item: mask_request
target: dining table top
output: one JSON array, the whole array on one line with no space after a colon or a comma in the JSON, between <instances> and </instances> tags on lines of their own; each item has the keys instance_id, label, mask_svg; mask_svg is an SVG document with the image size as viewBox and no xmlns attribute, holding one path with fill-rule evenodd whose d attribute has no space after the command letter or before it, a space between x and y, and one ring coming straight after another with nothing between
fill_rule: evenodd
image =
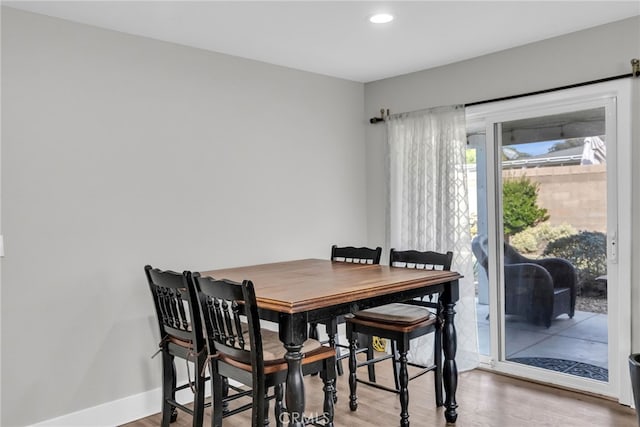
<instances>
[{"instance_id":1,"label":"dining table top","mask_svg":"<svg viewBox=\"0 0 640 427\"><path fill-rule=\"evenodd\" d=\"M357 301L368 298L410 290L457 280L461 277L457 272L451 271L399 268L390 267L385 265L359 264L318 259L299 260L221 269L199 272L202 276L235 281L251 280L255 287L257 303L260 308L282 313L294 314Z\"/></svg>"}]
</instances>

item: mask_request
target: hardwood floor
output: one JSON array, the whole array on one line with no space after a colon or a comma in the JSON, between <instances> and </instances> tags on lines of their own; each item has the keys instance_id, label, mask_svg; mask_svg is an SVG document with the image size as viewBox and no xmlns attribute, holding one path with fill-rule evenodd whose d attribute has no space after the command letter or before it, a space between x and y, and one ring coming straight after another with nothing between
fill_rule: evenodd
<instances>
[{"instance_id":1,"label":"hardwood floor","mask_svg":"<svg viewBox=\"0 0 640 427\"><path fill-rule=\"evenodd\" d=\"M634 410L611 401L503 376L480 370L460 373L457 392L458 418L456 427L527 427L556 426L634 427L638 426ZM350 412L348 405L348 376L338 377L338 390L339 400L336 406L335 425L353 427L389 427L399 425L400 404L396 395L363 385L358 386L358 411ZM442 408L435 409L432 374L428 374L410 382L410 422L413 427L427 426L440 427L447 426ZM307 413L322 410L322 381L317 377L305 377ZM223 426L228 427L246 427L250 425L249 413L245 412L225 419ZM160 416L158 414L127 424L126 427L148 427L160 425ZM379 381L392 385L390 364L381 363L376 369ZM179 411L178 420L172 427L187 427L191 425L191 416ZM209 407L205 411L205 426L210 426ZM276 426L272 418L270 426Z\"/></svg>"}]
</instances>

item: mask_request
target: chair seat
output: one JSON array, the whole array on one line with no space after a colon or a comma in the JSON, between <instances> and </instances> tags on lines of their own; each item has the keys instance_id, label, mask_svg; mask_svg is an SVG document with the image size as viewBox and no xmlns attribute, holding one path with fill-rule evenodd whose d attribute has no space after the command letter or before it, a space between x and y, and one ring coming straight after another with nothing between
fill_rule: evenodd
<instances>
[{"instance_id":1,"label":"chair seat","mask_svg":"<svg viewBox=\"0 0 640 427\"><path fill-rule=\"evenodd\" d=\"M263 351L263 358L265 365L272 364L276 364L285 362L284 355L285 357L286 350L279 338L278 332L261 328L261 332ZM314 339L307 339L303 344L303 353L306 354L314 351L323 346L322 343ZM249 340L248 326L246 323L242 323L242 329L244 339L248 346ZM230 358L232 357L225 354L225 357Z\"/></svg>"},{"instance_id":2,"label":"chair seat","mask_svg":"<svg viewBox=\"0 0 640 427\"><path fill-rule=\"evenodd\" d=\"M411 325L424 322L435 316L428 310L423 307L408 304L398 303L394 303L355 312L354 315L356 318L378 322L399 324L406 325Z\"/></svg>"},{"instance_id":3,"label":"chair seat","mask_svg":"<svg viewBox=\"0 0 640 427\"><path fill-rule=\"evenodd\" d=\"M168 338L168 342L172 343L181 347L188 349L193 349L193 341L183 340L177 337L169 335Z\"/></svg>"},{"instance_id":4,"label":"chair seat","mask_svg":"<svg viewBox=\"0 0 640 427\"><path fill-rule=\"evenodd\" d=\"M286 351L281 340L280 341L278 332L265 329L261 329L263 352L263 356L265 365L282 363L286 361L284 358ZM307 339L303 344L302 350L304 355L306 355L322 347L322 345L318 340L312 339ZM246 339L248 340L248 334L246 334Z\"/></svg>"},{"instance_id":5,"label":"chair seat","mask_svg":"<svg viewBox=\"0 0 640 427\"><path fill-rule=\"evenodd\" d=\"M308 340L304 342L302 365L313 363L323 359L327 359L335 357L335 349L331 347L321 345L317 340ZM279 345L282 349L282 357L266 360L267 351L264 352L265 356L264 374L272 374L276 372L285 371L289 368L284 357L285 349L279 340L269 346ZM220 360L224 362L248 372L252 372L252 367L250 363L246 363L242 361L234 359L228 355L224 354L220 354Z\"/></svg>"},{"instance_id":6,"label":"chair seat","mask_svg":"<svg viewBox=\"0 0 640 427\"><path fill-rule=\"evenodd\" d=\"M286 352L277 332L265 329L261 329L261 333L263 349L263 359L265 367L265 373L270 373L282 370L287 368L287 364L284 357ZM314 339L307 339L303 345L303 363L308 362L316 361L326 357L335 357L335 349L327 346L323 346L320 342ZM219 352L219 358L229 364L251 372L251 364L225 353ZM246 344L249 342L249 335L247 331L243 333ZM317 357L320 353L323 357ZM245 328L245 324L243 324L243 331Z\"/></svg>"}]
</instances>

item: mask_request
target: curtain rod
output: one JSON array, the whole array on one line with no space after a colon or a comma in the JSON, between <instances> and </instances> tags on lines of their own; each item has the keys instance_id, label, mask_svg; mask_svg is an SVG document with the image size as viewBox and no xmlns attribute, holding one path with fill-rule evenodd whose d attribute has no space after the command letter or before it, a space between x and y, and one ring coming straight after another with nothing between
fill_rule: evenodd
<instances>
[{"instance_id":1,"label":"curtain rod","mask_svg":"<svg viewBox=\"0 0 640 427\"><path fill-rule=\"evenodd\" d=\"M464 106L466 107L494 102L509 100L529 96L537 95L568 89L594 84L626 78L640 77L640 59L635 58L631 60L632 71L631 73L584 82L558 87L542 90L502 97L468 103ZM370 119L370 123L374 124L385 121L389 116L389 110L380 109L381 117L374 117Z\"/></svg>"}]
</instances>

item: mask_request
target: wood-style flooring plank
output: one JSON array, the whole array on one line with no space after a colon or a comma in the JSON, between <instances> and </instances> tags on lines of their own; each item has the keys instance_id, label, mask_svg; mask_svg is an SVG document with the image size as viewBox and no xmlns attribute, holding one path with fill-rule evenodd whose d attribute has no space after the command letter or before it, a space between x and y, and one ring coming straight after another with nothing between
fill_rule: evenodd
<instances>
[{"instance_id":1,"label":"wood-style flooring plank","mask_svg":"<svg viewBox=\"0 0 640 427\"><path fill-rule=\"evenodd\" d=\"M574 427L638 427L635 411L609 400L533 383L480 370L476 370L459 374L457 398L459 407L457 427ZM400 407L397 395L362 385L357 386L359 406L357 412L350 412L348 405L348 376L338 377L338 390L339 400L336 406L335 427L387 427L399 425L399 415ZM411 426L447 427L442 408L434 408L433 375L427 374L410 382L410 418ZM305 377L307 413L322 410L322 381L317 377ZM250 425L250 413L246 412L224 419L224 427L246 427ZM390 363L379 363L376 368L378 380L392 386ZM156 414L126 425L126 427L150 427L160 425L160 415ZM172 427L191 427L191 416L179 411L178 421ZM205 409L205 427L210 425L210 408ZM366 371L358 374L366 379ZM273 418L270 426L276 426Z\"/></svg>"}]
</instances>

